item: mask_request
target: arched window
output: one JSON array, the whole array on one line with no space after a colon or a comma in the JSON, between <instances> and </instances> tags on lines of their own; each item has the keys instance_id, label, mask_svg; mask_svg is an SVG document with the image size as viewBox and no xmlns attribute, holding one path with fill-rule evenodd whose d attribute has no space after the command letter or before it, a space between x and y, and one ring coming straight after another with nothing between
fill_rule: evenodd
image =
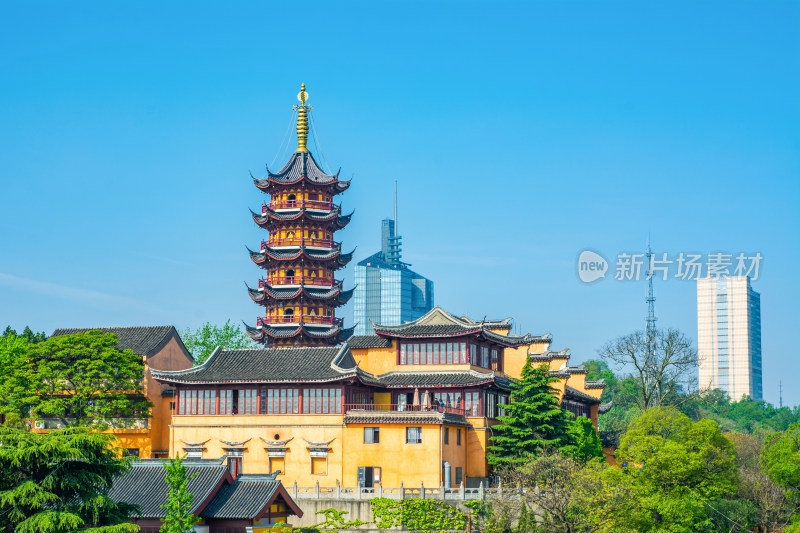
<instances>
[{"instance_id":1,"label":"arched window","mask_svg":"<svg viewBox=\"0 0 800 533\"><path fill-rule=\"evenodd\" d=\"M294 201L296 200L296 196L295 194L291 194L286 198L290 201Z\"/></svg>"},{"instance_id":2,"label":"arched window","mask_svg":"<svg viewBox=\"0 0 800 533\"><path fill-rule=\"evenodd\" d=\"M287 308L285 309L284 310L284 316L293 316L294 314L294 309L292 308Z\"/></svg>"},{"instance_id":3,"label":"arched window","mask_svg":"<svg viewBox=\"0 0 800 533\"><path fill-rule=\"evenodd\" d=\"M290 270L286 270L285 276L288 278L294 278L295 276L295 271L292 269L288 269Z\"/></svg>"}]
</instances>

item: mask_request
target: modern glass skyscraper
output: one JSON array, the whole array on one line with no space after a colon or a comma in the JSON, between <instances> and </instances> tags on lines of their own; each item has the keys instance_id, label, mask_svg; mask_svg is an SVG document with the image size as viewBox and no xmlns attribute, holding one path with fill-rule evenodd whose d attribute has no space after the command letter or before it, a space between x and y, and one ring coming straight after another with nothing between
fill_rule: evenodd
<instances>
[{"instance_id":1,"label":"modern glass skyscraper","mask_svg":"<svg viewBox=\"0 0 800 533\"><path fill-rule=\"evenodd\" d=\"M355 335L368 335L373 334L372 324L397 325L419 318L434 307L434 295L433 282L411 270L409 264L401 262L401 237L395 234L395 221L391 219L383 219L381 230L381 251L359 262L355 267L354 320L356 324Z\"/></svg>"},{"instance_id":2,"label":"modern glass skyscraper","mask_svg":"<svg viewBox=\"0 0 800 533\"><path fill-rule=\"evenodd\" d=\"M733 401L739 401L745 394L756 400L762 400L762 364L761 341L760 295L752 289L749 278L745 276L733 277L718 277L697 279L698 325L699 385L701 389L716 388L726 391Z\"/></svg>"}]
</instances>

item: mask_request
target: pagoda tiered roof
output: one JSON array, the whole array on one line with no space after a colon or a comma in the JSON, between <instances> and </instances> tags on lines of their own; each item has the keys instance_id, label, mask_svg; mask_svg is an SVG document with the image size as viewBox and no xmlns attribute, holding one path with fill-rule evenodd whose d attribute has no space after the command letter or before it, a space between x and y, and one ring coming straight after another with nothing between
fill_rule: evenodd
<instances>
[{"instance_id":1,"label":"pagoda tiered roof","mask_svg":"<svg viewBox=\"0 0 800 533\"><path fill-rule=\"evenodd\" d=\"M317 186L329 186L332 190L332 194L337 194L348 189L351 181L340 181L338 177L339 172L333 175L326 174L318 165L310 152L306 151L295 151L282 169L276 173L272 173L267 166L267 175L263 178L253 178L256 186L263 191L267 192L276 186L292 185L304 182Z\"/></svg>"},{"instance_id":2,"label":"pagoda tiered roof","mask_svg":"<svg viewBox=\"0 0 800 533\"><path fill-rule=\"evenodd\" d=\"M343 328L338 325L332 325L328 327L309 327L302 325L288 327L284 326L273 326L264 324L259 327L253 327L245 324L246 333L256 342L284 341L293 340L299 343L307 343L311 345L316 341L322 341L329 340L337 342L346 341L354 333L354 327L348 328Z\"/></svg>"},{"instance_id":3,"label":"pagoda tiered roof","mask_svg":"<svg viewBox=\"0 0 800 533\"><path fill-rule=\"evenodd\" d=\"M413 321L400 325L373 325L376 334L382 337L399 338L431 338L477 336L504 346L513 347L534 342L532 335L517 336L503 335L490 330L505 326L507 321L488 321L478 322L468 319L457 317L437 306L421 317ZM509 323L511 319L506 319Z\"/></svg>"},{"instance_id":4,"label":"pagoda tiered roof","mask_svg":"<svg viewBox=\"0 0 800 533\"><path fill-rule=\"evenodd\" d=\"M267 268L273 265L273 263L278 264L300 259L323 262L332 262L332 268L337 269L342 268L350 262L356 249L348 253L341 253L341 245L338 245L328 250L313 249L300 246L289 249L275 249L267 246L261 251L254 251L248 248L251 260L263 268Z\"/></svg>"},{"instance_id":5,"label":"pagoda tiered roof","mask_svg":"<svg viewBox=\"0 0 800 533\"><path fill-rule=\"evenodd\" d=\"M270 299L282 300L305 299L307 300L326 301L330 304L338 307L347 303L353 295L355 289L343 290L341 282L329 287L314 287L304 286L288 288L283 288L266 285L261 289L255 289L247 286L248 292L251 298L254 302L264 304L268 303Z\"/></svg>"},{"instance_id":6,"label":"pagoda tiered roof","mask_svg":"<svg viewBox=\"0 0 800 533\"><path fill-rule=\"evenodd\" d=\"M346 215L341 215L341 207L338 206L327 213L316 213L309 211L305 208L298 208L298 210L290 212L276 211L267 206L261 214L255 212L250 210L255 223L261 227L267 229L275 222L283 222L301 220L305 220L317 223L329 223L336 230L344 228L350 221L354 211Z\"/></svg>"}]
</instances>

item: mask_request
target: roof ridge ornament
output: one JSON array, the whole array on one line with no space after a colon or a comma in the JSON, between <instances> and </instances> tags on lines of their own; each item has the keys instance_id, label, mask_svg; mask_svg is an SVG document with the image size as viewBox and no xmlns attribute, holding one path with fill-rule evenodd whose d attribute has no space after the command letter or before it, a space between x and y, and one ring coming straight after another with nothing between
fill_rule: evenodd
<instances>
[{"instance_id":1,"label":"roof ridge ornament","mask_svg":"<svg viewBox=\"0 0 800 533\"><path fill-rule=\"evenodd\" d=\"M302 82L300 91L297 96L297 97L301 104L295 105L293 107L298 113L296 129L297 133L298 145L296 152L309 152L306 146L309 127L308 129L308 112L313 107L304 103L308 100L309 96L305 89L305 84Z\"/></svg>"}]
</instances>

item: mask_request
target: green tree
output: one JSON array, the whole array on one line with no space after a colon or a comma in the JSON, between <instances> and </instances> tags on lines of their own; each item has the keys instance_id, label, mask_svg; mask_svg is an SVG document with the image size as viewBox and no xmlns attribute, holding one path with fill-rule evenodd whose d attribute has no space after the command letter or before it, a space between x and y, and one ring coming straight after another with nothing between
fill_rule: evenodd
<instances>
[{"instance_id":1,"label":"green tree","mask_svg":"<svg viewBox=\"0 0 800 533\"><path fill-rule=\"evenodd\" d=\"M579 462L585 462L594 459L600 459L604 457L601 441L592 423L588 418L582 417L579 417L571 423L569 430L572 436L572 440L573 444L565 448L565 452Z\"/></svg>"},{"instance_id":2,"label":"green tree","mask_svg":"<svg viewBox=\"0 0 800 533\"><path fill-rule=\"evenodd\" d=\"M195 330L188 328L181 332L181 337L185 345L194 358L194 365L198 366L204 363L217 346L226 349L241 349L254 347L253 342L239 326L232 324L229 318L223 326L214 325L209 322L204 323L201 327Z\"/></svg>"},{"instance_id":3,"label":"green tree","mask_svg":"<svg viewBox=\"0 0 800 533\"><path fill-rule=\"evenodd\" d=\"M188 482L199 473L195 472L192 476L188 476L186 467L183 463L183 458L176 455L175 459L163 461L166 473L166 481L169 488L168 503L161 506L167 510L166 516L162 521L160 533L188 533L192 531L195 517L192 511L193 496L188 490Z\"/></svg>"},{"instance_id":4,"label":"green tree","mask_svg":"<svg viewBox=\"0 0 800 533\"><path fill-rule=\"evenodd\" d=\"M766 436L760 456L760 462L766 473L771 479L787 491L787 495L796 500L800 500L800 424L793 424L784 432L771 434Z\"/></svg>"},{"instance_id":5,"label":"green tree","mask_svg":"<svg viewBox=\"0 0 800 533\"><path fill-rule=\"evenodd\" d=\"M56 418L65 425L84 426L106 426L110 424L119 427L130 425L135 419L147 417L150 404L143 395L143 360L130 350L118 350L116 335L95 330L50 338L44 342L28 345L24 356L15 355L8 373L11 383L3 389L4 395L0 400L0 409L7 413L16 413L22 418Z\"/></svg>"},{"instance_id":6,"label":"green tree","mask_svg":"<svg viewBox=\"0 0 800 533\"><path fill-rule=\"evenodd\" d=\"M713 508L712 502L734 493L737 483L736 456L732 443L723 436L716 422L709 420L694 422L675 408L664 407L650 409L632 421L617 450L617 460L628 462L627 474L631 477L639 508L643 511L637 530L647 532L692 533L709 529L714 522L708 517Z\"/></svg>"},{"instance_id":7,"label":"green tree","mask_svg":"<svg viewBox=\"0 0 800 533\"><path fill-rule=\"evenodd\" d=\"M548 366L544 364L534 368L528 360L522 370L520 380L512 381L512 390L509 404L500 406L505 414L497 417L501 424L493 426L491 444L488 448L487 459L491 465L518 464L526 463L533 454L546 449L556 449L572 444L571 436L569 432L571 415L561 409L556 390L550 385L558 378L551 377Z\"/></svg>"},{"instance_id":8,"label":"green tree","mask_svg":"<svg viewBox=\"0 0 800 533\"><path fill-rule=\"evenodd\" d=\"M16 331L9 326L6 327L3 333L2 337L15 336L21 337L31 343L36 343L45 341L48 338L44 332L34 333L30 327L26 326L23 331L23 333L18 335Z\"/></svg>"},{"instance_id":9,"label":"green tree","mask_svg":"<svg viewBox=\"0 0 800 533\"><path fill-rule=\"evenodd\" d=\"M71 428L43 434L38 434L0 426L0 531L22 533L65 533L79 530L94 533L125 533L138 531L138 526L126 523L135 507L123 502L113 502L107 495L114 478L127 470L129 461L120 458L119 450L112 447L114 436L91 432L84 428Z\"/></svg>"}]
</instances>

